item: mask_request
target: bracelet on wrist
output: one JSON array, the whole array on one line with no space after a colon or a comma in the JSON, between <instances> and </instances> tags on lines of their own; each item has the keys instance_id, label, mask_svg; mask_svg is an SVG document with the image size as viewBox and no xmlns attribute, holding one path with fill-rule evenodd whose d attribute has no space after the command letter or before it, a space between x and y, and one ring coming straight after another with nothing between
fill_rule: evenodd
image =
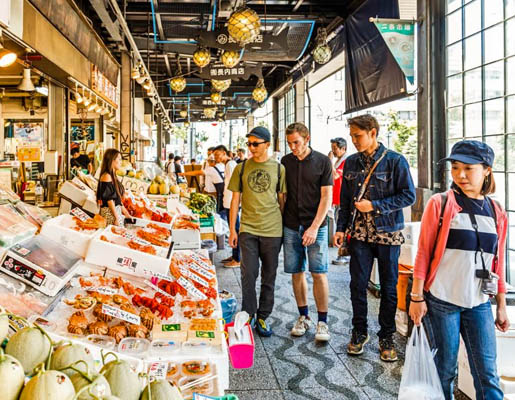
<instances>
[{"instance_id":1,"label":"bracelet on wrist","mask_svg":"<svg viewBox=\"0 0 515 400\"><path fill-rule=\"evenodd\" d=\"M411 299L411 302L416 303L421 303L425 302L425 299L422 298L421 300L417 300Z\"/></svg>"},{"instance_id":2,"label":"bracelet on wrist","mask_svg":"<svg viewBox=\"0 0 515 400\"><path fill-rule=\"evenodd\" d=\"M412 292L410 294L411 297L419 298L423 298L425 296L422 294L420 294Z\"/></svg>"}]
</instances>

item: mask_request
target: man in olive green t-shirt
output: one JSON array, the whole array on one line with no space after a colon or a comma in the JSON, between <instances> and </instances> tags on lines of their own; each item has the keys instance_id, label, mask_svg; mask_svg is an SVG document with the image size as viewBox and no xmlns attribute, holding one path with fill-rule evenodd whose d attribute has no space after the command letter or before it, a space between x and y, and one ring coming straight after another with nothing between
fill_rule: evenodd
<instances>
[{"instance_id":1,"label":"man in olive green t-shirt","mask_svg":"<svg viewBox=\"0 0 515 400\"><path fill-rule=\"evenodd\" d=\"M269 159L268 152L270 145L270 133L265 127L256 127L247 136L248 140L247 144L253 157L237 165L232 175L228 188L233 194L230 210L230 231L229 244L234 248L239 241L241 253L242 308L252 316L252 322L260 336L270 337L273 332L265 320L273 310L276 273L278 266L278 259L282 242L282 211L284 207L284 195L286 191L284 166L275 161ZM256 291L256 281L259 275L261 260L261 289L258 306ZM240 206L240 199L242 212L239 236L235 226L236 217Z\"/></svg>"}]
</instances>

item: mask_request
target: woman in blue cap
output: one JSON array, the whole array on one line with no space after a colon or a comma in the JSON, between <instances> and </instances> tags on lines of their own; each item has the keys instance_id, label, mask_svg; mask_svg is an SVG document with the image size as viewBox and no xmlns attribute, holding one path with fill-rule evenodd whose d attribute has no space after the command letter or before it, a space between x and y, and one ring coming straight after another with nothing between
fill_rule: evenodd
<instances>
[{"instance_id":1,"label":"woman in blue cap","mask_svg":"<svg viewBox=\"0 0 515 400\"><path fill-rule=\"evenodd\" d=\"M415 324L420 325L422 318L432 344L437 350L435 361L446 400L453 398L453 382L456 375L460 333L465 343L476 392L476 399L503 400L496 368L496 340L494 326L502 332L508 331L509 323L506 312L504 268L507 222L507 213L498 203L486 196L495 192L495 184L492 172L494 153L491 147L479 141L463 140L453 146L450 156L441 161L451 161L452 187L447 192L432 196L424 211L414 273L414 278L409 313ZM497 305L495 321L491 308L490 299L495 296Z\"/></svg>"}]
</instances>

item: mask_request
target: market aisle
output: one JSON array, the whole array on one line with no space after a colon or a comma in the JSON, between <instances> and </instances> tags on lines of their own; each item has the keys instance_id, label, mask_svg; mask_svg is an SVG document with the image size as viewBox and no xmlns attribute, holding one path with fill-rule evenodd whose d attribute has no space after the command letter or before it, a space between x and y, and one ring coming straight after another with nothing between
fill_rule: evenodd
<instances>
[{"instance_id":1,"label":"market aisle","mask_svg":"<svg viewBox=\"0 0 515 400\"><path fill-rule=\"evenodd\" d=\"M298 314L289 277L282 270L282 254L277 281L275 309L270 321L275 334L270 338L261 338L256 335L256 350L254 367L249 370L231 370L230 379L230 393L235 393L242 400L282 399L286 400L301 399L396 399L402 370L402 361L392 364L385 364L379 360L377 336L371 334L378 330L377 316L379 303L378 299L369 294L369 305L371 341L365 347L365 353L359 358L347 356L345 348L350 335L351 323L351 311L348 267L331 265L329 269L329 280L331 289L329 322L332 338L328 345L315 345L314 340L314 328L303 337L293 340L289 332ZM239 269L232 270L218 266L217 270L220 288L233 292L241 304L240 273ZM405 338L395 335L400 358L404 359ZM310 293L310 313L316 320L316 311L313 298ZM217 265L220 265L219 260L227 256L228 250L217 253ZM330 248L330 260L337 252Z\"/></svg>"}]
</instances>

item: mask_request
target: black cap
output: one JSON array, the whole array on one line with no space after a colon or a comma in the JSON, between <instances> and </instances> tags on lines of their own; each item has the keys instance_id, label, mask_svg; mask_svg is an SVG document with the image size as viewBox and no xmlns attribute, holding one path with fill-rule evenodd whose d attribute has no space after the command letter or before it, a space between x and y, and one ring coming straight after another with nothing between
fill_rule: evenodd
<instances>
[{"instance_id":1,"label":"black cap","mask_svg":"<svg viewBox=\"0 0 515 400\"><path fill-rule=\"evenodd\" d=\"M456 161L468 164L484 164L490 167L492 167L495 155L493 149L488 145L486 143L474 140L463 140L453 145L451 152L449 156L439 161L439 162L450 161Z\"/></svg>"},{"instance_id":2,"label":"black cap","mask_svg":"<svg viewBox=\"0 0 515 400\"><path fill-rule=\"evenodd\" d=\"M264 140L264 141L269 142L271 141L271 137L270 133L267 128L266 128L262 126L257 126L252 129L246 136L246 137L253 136L257 137Z\"/></svg>"}]
</instances>

